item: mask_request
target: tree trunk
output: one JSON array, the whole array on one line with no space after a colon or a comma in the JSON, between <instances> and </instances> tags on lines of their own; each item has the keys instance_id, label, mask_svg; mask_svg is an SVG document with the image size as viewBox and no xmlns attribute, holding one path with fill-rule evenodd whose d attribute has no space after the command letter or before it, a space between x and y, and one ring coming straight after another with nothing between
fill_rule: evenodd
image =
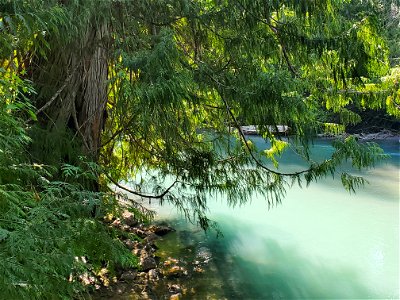
<instances>
[{"instance_id":1,"label":"tree trunk","mask_svg":"<svg viewBox=\"0 0 400 300\"><path fill-rule=\"evenodd\" d=\"M82 153L96 161L99 153L101 132L103 127L107 100L108 70L108 53L107 44L109 27L105 24L101 26L89 28L79 40L67 44L55 42L46 58L40 57L33 61L32 80L38 92L36 104L40 125L50 132L55 131L61 132L69 130L73 133L72 139L81 141Z\"/></svg>"}]
</instances>

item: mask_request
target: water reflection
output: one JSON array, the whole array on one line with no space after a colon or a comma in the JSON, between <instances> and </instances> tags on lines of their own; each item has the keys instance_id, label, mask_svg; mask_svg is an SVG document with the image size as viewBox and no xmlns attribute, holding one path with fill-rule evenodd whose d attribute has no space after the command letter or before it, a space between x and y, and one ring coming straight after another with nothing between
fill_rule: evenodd
<instances>
[{"instance_id":1,"label":"water reflection","mask_svg":"<svg viewBox=\"0 0 400 300\"><path fill-rule=\"evenodd\" d=\"M223 249L228 253L237 253L235 260L237 270L242 280L249 289L238 289L245 292L241 295L231 295L230 299L239 299L235 296L245 296L240 299L288 299L337 298L370 298L375 296L368 287L364 286L361 280L356 272L339 264L337 265L321 261L312 256L306 256L294 246L289 246L270 238L261 238L253 232L251 226L235 222L235 228L231 228L229 232L242 232L241 234L228 238L227 248ZM219 248L224 241L217 241ZM224 269L223 258L220 267ZM251 242L258 239L257 244Z\"/></svg>"},{"instance_id":2,"label":"water reflection","mask_svg":"<svg viewBox=\"0 0 400 300\"><path fill-rule=\"evenodd\" d=\"M283 204L268 211L265 201L255 196L251 204L233 209L221 203L210 199L211 218L218 222L224 234L224 238L218 239L211 233L206 234L177 216L173 208L163 207L161 217L168 220L178 231L166 237L161 246L165 251L164 255L184 258L189 262L194 260L199 249L208 249L212 259L204 267L204 273L192 274L186 283L190 288L186 299L368 299L399 299L399 156L393 155L390 159L379 164L376 169L370 169L364 173L371 184L351 195L341 187L340 180L324 179L306 189L295 187L289 190ZM297 168L301 166L298 159L289 153L282 168ZM316 145L315 151L321 157L328 155L331 150L327 145ZM399 153L398 144L384 144L385 151L392 153Z\"/></svg>"},{"instance_id":3,"label":"water reflection","mask_svg":"<svg viewBox=\"0 0 400 300\"><path fill-rule=\"evenodd\" d=\"M172 247L169 254L180 255L189 261L188 248L179 250L181 253L174 253L173 246L190 243L194 247L207 247L213 255L205 269L206 273L194 275L189 284L195 293L186 295L188 299L325 299L375 298L377 297L371 289L364 285L356 272L344 266L331 264L313 259L313 257L306 257L294 247L283 245L276 240L268 238L262 238L254 232L254 228L238 221L233 224L227 222L221 225L224 229L225 235L223 239L201 233L192 233L186 230L180 233L170 236L162 247L168 249L168 244ZM179 227L179 221L175 224Z\"/></svg>"}]
</instances>

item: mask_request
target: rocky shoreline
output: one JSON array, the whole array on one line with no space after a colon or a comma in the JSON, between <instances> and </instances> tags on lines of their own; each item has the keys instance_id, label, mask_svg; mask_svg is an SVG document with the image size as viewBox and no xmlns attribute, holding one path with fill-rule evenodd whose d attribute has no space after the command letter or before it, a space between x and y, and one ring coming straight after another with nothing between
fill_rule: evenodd
<instances>
[{"instance_id":1,"label":"rocky shoreline","mask_svg":"<svg viewBox=\"0 0 400 300\"><path fill-rule=\"evenodd\" d=\"M385 140L395 140L400 141L400 133L384 129L378 132L363 132L350 134L355 137L360 141L364 141ZM336 138L342 136L346 137L350 135L349 133L345 133L340 135L326 134L318 134L317 137L322 138Z\"/></svg>"},{"instance_id":2,"label":"rocky shoreline","mask_svg":"<svg viewBox=\"0 0 400 300\"><path fill-rule=\"evenodd\" d=\"M374 133L366 133L360 132L362 133L357 133L353 134L355 137L362 141L384 140L399 140L400 142L400 133L391 131L389 130L384 130Z\"/></svg>"},{"instance_id":3,"label":"rocky shoreline","mask_svg":"<svg viewBox=\"0 0 400 300\"><path fill-rule=\"evenodd\" d=\"M162 223L158 224L147 224L139 223L130 212L125 211L121 219L114 220L110 225L123 231L137 236L141 240L134 240L127 238L121 240L130 251L139 258L139 264L138 268L127 269L119 270L115 276L106 280L97 280L96 290L91 295L91 299L167 299L174 300L181 299L182 296L191 292L185 285L185 278L188 279L195 273L200 273L204 272L202 267L203 263L207 263L206 258L204 261L198 260L191 262L184 261L182 258L177 258L169 257L162 259L157 254L158 247L156 243L162 241L164 236L175 230L167 225Z\"/></svg>"}]
</instances>

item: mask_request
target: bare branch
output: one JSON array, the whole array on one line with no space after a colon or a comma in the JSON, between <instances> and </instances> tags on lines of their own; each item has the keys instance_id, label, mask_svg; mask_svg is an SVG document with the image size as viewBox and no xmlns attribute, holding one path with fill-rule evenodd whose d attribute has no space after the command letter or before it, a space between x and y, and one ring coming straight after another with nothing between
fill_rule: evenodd
<instances>
[{"instance_id":1,"label":"bare branch","mask_svg":"<svg viewBox=\"0 0 400 300\"><path fill-rule=\"evenodd\" d=\"M64 83L56 92L52 97L46 104L36 111L36 114L38 114L48 108L57 98L65 88L71 79L77 69L78 69L79 65L78 64L75 68L67 78Z\"/></svg>"}]
</instances>

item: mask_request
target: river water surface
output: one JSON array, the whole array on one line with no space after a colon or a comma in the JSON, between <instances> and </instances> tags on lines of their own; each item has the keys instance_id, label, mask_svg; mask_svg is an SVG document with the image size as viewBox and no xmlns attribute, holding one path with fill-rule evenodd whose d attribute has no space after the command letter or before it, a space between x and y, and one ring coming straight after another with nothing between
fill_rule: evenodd
<instances>
[{"instance_id":1,"label":"river water surface","mask_svg":"<svg viewBox=\"0 0 400 300\"><path fill-rule=\"evenodd\" d=\"M312 184L307 188L294 187L288 191L281 204L270 209L262 198L255 196L252 202L240 207L228 207L222 199L209 199L210 218L218 222L224 236L217 238L213 232L206 233L187 222L170 206L156 207L159 213L158 220L165 220L178 230L167 236L159 244L163 251L160 256L183 257L190 261L200 257L203 272L194 274L185 283L189 289L186 298L191 299L378 299L399 299L399 173L400 169L399 140L381 143L382 148L392 157L363 173L370 183L353 194L343 189L339 179L328 178ZM314 147L315 156L324 157L332 151L328 141L317 141ZM291 152L282 159L282 168L295 169L299 167L299 161ZM254 136L254 142L262 146L263 139Z\"/></svg>"}]
</instances>

